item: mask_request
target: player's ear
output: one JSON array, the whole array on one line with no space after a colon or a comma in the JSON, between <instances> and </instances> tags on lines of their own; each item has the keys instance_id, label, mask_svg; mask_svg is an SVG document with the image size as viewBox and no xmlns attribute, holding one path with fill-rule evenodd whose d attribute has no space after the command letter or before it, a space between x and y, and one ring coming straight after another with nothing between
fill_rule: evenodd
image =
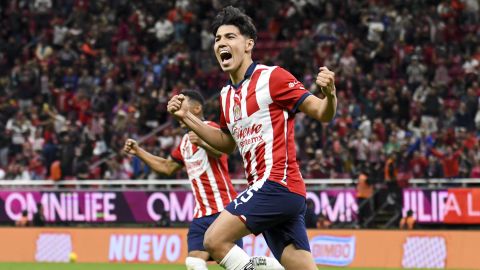
<instances>
[{"instance_id":1,"label":"player's ear","mask_svg":"<svg viewBox=\"0 0 480 270\"><path fill-rule=\"evenodd\" d=\"M251 39L247 39L246 42L246 50L245 50L247 53L252 51L255 43L253 39L249 38Z\"/></svg>"},{"instance_id":2,"label":"player's ear","mask_svg":"<svg viewBox=\"0 0 480 270\"><path fill-rule=\"evenodd\" d=\"M196 103L194 104L192 109L194 114L199 115L202 110L202 105L198 103Z\"/></svg>"}]
</instances>

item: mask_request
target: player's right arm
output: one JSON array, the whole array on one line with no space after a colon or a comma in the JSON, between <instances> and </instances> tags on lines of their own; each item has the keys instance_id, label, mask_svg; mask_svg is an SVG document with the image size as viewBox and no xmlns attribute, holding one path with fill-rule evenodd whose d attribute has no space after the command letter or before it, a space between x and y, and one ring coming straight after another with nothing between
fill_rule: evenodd
<instances>
[{"instance_id":1,"label":"player's right arm","mask_svg":"<svg viewBox=\"0 0 480 270\"><path fill-rule=\"evenodd\" d=\"M142 148L138 144L135 140L131 139L127 139L124 146L124 152L134 155L141 159L144 162L153 170L159 173L167 175L171 175L180 169L183 166L171 159L167 159L153 155Z\"/></svg>"},{"instance_id":2,"label":"player's right arm","mask_svg":"<svg viewBox=\"0 0 480 270\"><path fill-rule=\"evenodd\" d=\"M188 110L188 106L187 102L182 102L186 99L184 95L180 94L181 95L176 95L168 102L167 109L170 113L180 121L182 121L190 130L194 132L209 145L216 149L228 154L232 153L235 150L236 144L231 134L225 132L218 128L209 125L205 123L190 112Z\"/></svg>"}]
</instances>

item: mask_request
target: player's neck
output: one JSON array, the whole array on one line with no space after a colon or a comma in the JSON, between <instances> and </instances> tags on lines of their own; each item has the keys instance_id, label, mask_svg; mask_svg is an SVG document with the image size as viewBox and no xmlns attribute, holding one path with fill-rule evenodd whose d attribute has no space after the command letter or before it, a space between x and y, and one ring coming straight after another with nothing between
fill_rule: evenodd
<instances>
[{"instance_id":1,"label":"player's neck","mask_svg":"<svg viewBox=\"0 0 480 270\"><path fill-rule=\"evenodd\" d=\"M248 68L253 62L253 61L250 57L249 59L245 59L242 63L239 68L229 73L231 82L235 85L241 82L244 78Z\"/></svg>"}]
</instances>

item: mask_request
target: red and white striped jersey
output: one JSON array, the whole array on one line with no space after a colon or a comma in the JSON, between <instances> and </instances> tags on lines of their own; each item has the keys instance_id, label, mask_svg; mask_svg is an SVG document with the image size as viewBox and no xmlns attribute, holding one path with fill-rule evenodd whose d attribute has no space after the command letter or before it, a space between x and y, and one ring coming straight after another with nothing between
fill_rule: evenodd
<instances>
[{"instance_id":1,"label":"red and white striped jersey","mask_svg":"<svg viewBox=\"0 0 480 270\"><path fill-rule=\"evenodd\" d=\"M221 89L221 105L220 126L222 130L231 134L236 142L243 160L247 179L250 185L258 181L271 180L286 186L290 191L304 196L306 195L305 186L297 163L294 136L294 117L298 107L310 93L304 87L292 74L282 68L275 66L267 66L253 63L247 71L244 79L237 87L229 84Z\"/></svg>"},{"instance_id":2,"label":"red and white striped jersey","mask_svg":"<svg viewBox=\"0 0 480 270\"><path fill-rule=\"evenodd\" d=\"M237 194L231 182L228 170L227 156L223 153L219 159L211 156L202 148L195 145L190 142L188 134L185 134L182 139L179 145L172 151L171 156L175 161L185 166L192 188L196 203L194 214L194 218L197 218L215 214L221 211L235 198ZM219 127L215 122L205 121L207 124L218 128Z\"/></svg>"}]
</instances>

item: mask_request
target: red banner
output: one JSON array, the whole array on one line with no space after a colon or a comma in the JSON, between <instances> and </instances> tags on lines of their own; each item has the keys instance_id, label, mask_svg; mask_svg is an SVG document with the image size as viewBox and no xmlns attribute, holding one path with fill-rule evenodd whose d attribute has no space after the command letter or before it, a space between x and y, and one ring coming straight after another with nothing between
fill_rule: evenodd
<instances>
[{"instance_id":1,"label":"red banner","mask_svg":"<svg viewBox=\"0 0 480 270\"><path fill-rule=\"evenodd\" d=\"M445 202L445 211L444 222L452 224L480 224L480 189L473 189L471 188L467 189L458 188L454 189L448 189L448 195Z\"/></svg>"}]
</instances>

